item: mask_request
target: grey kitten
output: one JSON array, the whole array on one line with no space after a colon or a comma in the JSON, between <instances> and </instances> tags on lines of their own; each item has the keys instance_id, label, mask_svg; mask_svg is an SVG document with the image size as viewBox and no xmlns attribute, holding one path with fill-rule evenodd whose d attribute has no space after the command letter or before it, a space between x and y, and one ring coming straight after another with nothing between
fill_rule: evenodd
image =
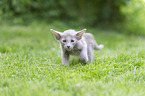
<instances>
[{"instance_id":1,"label":"grey kitten","mask_svg":"<svg viewBox=\"0 0 145 96\"><path fill-rule=\"evenodd\" d=\"M85 33L86 29L80 30L82 31L77 31L70 29L63 32L64 33L56 31L52 29L49 30L53 33L55 37L60 43L62 58L62 63L66 65L69 65L69 56L71 55L75 55L79 56L81 61L85 63L89 62L88 61L92 62L93 58L93 49L98 50L103 48L105 46L101 44L99 45L98 46L92 34L90 33Z\"/></svg>"}]
</instances>

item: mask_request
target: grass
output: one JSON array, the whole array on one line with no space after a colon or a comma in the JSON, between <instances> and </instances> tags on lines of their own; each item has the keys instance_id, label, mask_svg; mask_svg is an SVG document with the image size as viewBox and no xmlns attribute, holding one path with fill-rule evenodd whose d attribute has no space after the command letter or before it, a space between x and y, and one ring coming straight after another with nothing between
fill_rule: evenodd
<instances>
[{"instance_id":1,"label":"grass","mask_svg":"<svg viewBox=\"0 0 145 96\"><path fill-rule=\"evenodd\" d=\"M89 32L94 32L95 39L99 44L101 43L105 45L105 49L98 51L94 51L94 60L92 63L85 65L79 64L77 57L71 57L70 66L65 66L61 64L61 57L60 51L59 44L54 38L53 34L49 30L50 28L54 28L62 31L70 28L65 25L61 28L63 26L42 24L35 23L37 24L30 24L29 26L19 25L4 25L0 26L0 96L81 96L79 95L88 96L144 96L145 94L145 58L144 51L145 53L145 39L140 36L129 36L111 31L99 30L91 28L86 31Z\"/></svg>"}]
</instances>

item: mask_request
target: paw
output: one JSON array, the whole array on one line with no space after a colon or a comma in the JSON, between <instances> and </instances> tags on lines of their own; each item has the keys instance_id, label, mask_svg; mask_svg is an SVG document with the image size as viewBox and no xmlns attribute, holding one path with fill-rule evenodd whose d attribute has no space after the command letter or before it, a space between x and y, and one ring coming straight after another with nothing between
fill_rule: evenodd
<instances>
[{"instance_id":1,"label":"paw","mask_svg":"<svg viewBox=\"0 0 145 96\"><path fill-rule=\"evenodd\" d=\"M80 58L80 61L83 63L87 63L88 62L88 58Z\"/></svg>"}]
</instances>

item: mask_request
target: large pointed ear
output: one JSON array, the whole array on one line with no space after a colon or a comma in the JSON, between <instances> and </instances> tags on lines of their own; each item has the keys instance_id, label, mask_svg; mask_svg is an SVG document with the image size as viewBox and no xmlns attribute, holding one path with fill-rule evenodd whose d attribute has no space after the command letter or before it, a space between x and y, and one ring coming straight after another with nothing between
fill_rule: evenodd
<instances>
[{"instance_id":1,"label":"large pointed ear","mask_svg":"<svg viewBox=\"0 0 145 96\"><path fill-rule=\"evenodd\" d=\"M57 40L60 40L61 38L61 33L52 29L49 30L54 34L54 35Z\"/></svg>"},{"instance_id":2,"label":"large pointed ear","mask_svg":"<svg viewBox=\"0 0 145 96\"><path fill-rule=\"evenodd\" d=\"M78 31L77 35L76 33L76 37L79 41L81 39L83 34L86 30L87 29L82 29L84 30Z\"/></svg>"}]
</instances>

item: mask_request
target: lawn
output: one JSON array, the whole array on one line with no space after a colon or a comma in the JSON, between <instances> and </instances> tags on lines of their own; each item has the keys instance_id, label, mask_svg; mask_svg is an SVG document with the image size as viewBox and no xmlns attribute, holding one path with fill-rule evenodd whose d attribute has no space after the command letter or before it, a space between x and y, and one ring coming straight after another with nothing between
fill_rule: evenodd
<instances>
[{"instance_id":1,"label":"lawn","mask_svg":"<svg viewBox=\"0 0 145 96\"><path fill-rule=\"evenodd\" d=\"M129 35L122 34L114 31L100 30L96 28L88 28L87 32L93 33L94 36L98 44L104 44L105 46L103 50L98 51L94 51L94 60L92 63L84 65L78 62L79 61L77 57L71 57L70 66L65 66L61 64L61 56L60 51L59 44L50 31L51 28L62 31L66 30L71 28L64 24L61 26L53 24L43 24L36 23L28 25L1 25L0 28L0 96L81 96L79 95L88 96L145 96L145 54L144 56L145 49L145 38L141 36ZM80 28L75 30L82 30Z\"/></svg>"}]
</instances>

